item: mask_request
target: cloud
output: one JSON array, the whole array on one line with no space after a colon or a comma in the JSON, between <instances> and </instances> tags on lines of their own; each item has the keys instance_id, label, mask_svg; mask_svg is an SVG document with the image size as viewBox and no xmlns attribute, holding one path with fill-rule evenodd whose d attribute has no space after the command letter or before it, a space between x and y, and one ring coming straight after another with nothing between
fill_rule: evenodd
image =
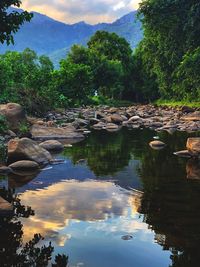
<instances>
[{"instance_id":1,"label":"cloud","mask_svg":"<svg viewBox=\"0 0 200 267\"><path fill-rule=\"evenodd\" d=\"M120 17L138 8L138 3L142 0L48 0L44 1L38 0L24 0L21 7L29 11L36 11L47 15L61 21L68 23L74 23L80 21L85 21L89 23L93 24L101 22L111 22Z\"/></svg>"}]
</instances>

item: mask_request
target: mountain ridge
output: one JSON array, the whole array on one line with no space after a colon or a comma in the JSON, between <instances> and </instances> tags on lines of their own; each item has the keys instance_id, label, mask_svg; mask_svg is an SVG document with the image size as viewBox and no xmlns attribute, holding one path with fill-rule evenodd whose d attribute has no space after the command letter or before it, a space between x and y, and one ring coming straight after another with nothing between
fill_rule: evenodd
<instances>
[{"instance_id":1,"label":"mountain ridge","mask_svg":"<svg viewBox=\"0 0 200 267\"><path fill-rule=\"evenodd\" d=\"M112 23L100 23L93 25L91 25L83 21L78 22L73 24L66 24L49 17L43 14L33 11L34 16L30 23L25 23L18 32L14 35L15 44L8 46L4 45L0 45L0 54L4 53L8 50L21 52L28 47L36 51L39 55L44 54L50 56L55 65L58 65L58 62L64 57L70 49L72 45L77 44L82 45L86 45L91 36L98 30L105 30L109 32L114 32L120 36L125 38L130 44L133 49L134 49L143 37L143 33L141 27L141 22L136 19L137 11L131 12L123 16ZM11 8L9 12L18 11L22 11L24 10Z\"/></svg>"}]
</instances>

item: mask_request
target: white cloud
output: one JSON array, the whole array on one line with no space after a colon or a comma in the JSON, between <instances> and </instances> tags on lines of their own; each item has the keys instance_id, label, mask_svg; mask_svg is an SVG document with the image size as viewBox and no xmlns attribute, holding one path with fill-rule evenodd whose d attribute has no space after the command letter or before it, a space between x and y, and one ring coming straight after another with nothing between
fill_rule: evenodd
<instances>
[{"instance_id":1,"label":"white cloud","mask_svg":"<svg viewBox=\"0 0 200 267\"><path fill-rule=\"evenodd\" d=\"M21 7L30 11L36 11L45 14L54 18L61 21L68 23L74 23L80 21L85 21L93 24L101 22L111 22L120 17L132 11L138 7L138 3L142 0L48 0L44 1L38 0L24 0Z\"/></svg>"}]
</instances>

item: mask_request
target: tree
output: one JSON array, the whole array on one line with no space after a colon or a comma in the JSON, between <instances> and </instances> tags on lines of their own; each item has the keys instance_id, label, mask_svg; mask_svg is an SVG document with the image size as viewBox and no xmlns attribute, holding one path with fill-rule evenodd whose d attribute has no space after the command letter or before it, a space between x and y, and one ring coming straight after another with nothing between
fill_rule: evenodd
<instances>
[{"instance_id":1,"label":"tree","mask_svg":"<svg viewBox=\"0 0 200 267\"><path fill-rule=\"evenodd\" d=\"M74 104L78 104L78 105L87 103L89 96L93 95L94 93L93 82L93 75L91 67L87 65L81 64L76 64L72 63L67 59L61 61L60 66L60 70L54 72L54 81L56 85L56 89L59 93L64 95L69 102L69 103Z\"/></svg>"},{"instance_id":2,"label":"tree","mask_svg":"<svg viewBox=\"0 0 200 267\"><path fill-rule=\"evenodd\" d=\"M140 12L144 30L144 42L148 55L148 59L152 65L152 69L155 74L161 96L165 98L174 98L174 92L173 88L176 81L174 80L175 74L186 54L197 49L200 45L200 22L199 18L200 14L200 5L199 0L175 0L177 1L171 0L166 1L164 0L143 0L140 6ZM176 92L176 96L181 100L181 95Z\"/></svg>"},{"instance_id":3,"label":"tree","mask_svg":"<svg viewBox=\"0 0 200 267\"><path fill-rule=\"evenodd\" d=\"M132 51L128 42L123 38L114 33L110 33L105 31L97 31L91 38L89 42L88 43L88 47L89 49L94 51L99 57L104 56L109 60L116 60L121 61L124 67L128 67L130 63L130 59L131 57Z\"/></svg>"},{"instance_id":4,"label":"tree","mask_svg":"<svg viewBox=\"0 0 200 267\"><path fill-rule=\"evenodd\" d=\"M22 11L15 11L9 12L8 9L12 6L20 7L22 1L18 0L1 0L0 3L0 42L2 43L6 42L8 44L12 43L13 45L14 41L13 34L17 32L22 24L27 21L30 21L33 16L33 14L31 14L26 11L20 12Z\"/></svg>"}]
</instances>

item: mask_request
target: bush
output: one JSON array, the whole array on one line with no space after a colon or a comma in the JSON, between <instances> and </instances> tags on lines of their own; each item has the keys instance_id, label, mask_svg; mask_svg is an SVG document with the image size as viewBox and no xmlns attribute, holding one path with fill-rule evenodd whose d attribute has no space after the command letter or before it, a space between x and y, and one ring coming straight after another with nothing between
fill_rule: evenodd
<instances>
[{"instance_id":1,"label":"bush","mask_svg":"<svg viewBox=\"0 0 200 267\"><path fill-rule=\"evenodd\" d=\"M0 116L0 134L5 134L8 130L8 123L5 116L1 115Z\"/></svg>"}]
</instances>

